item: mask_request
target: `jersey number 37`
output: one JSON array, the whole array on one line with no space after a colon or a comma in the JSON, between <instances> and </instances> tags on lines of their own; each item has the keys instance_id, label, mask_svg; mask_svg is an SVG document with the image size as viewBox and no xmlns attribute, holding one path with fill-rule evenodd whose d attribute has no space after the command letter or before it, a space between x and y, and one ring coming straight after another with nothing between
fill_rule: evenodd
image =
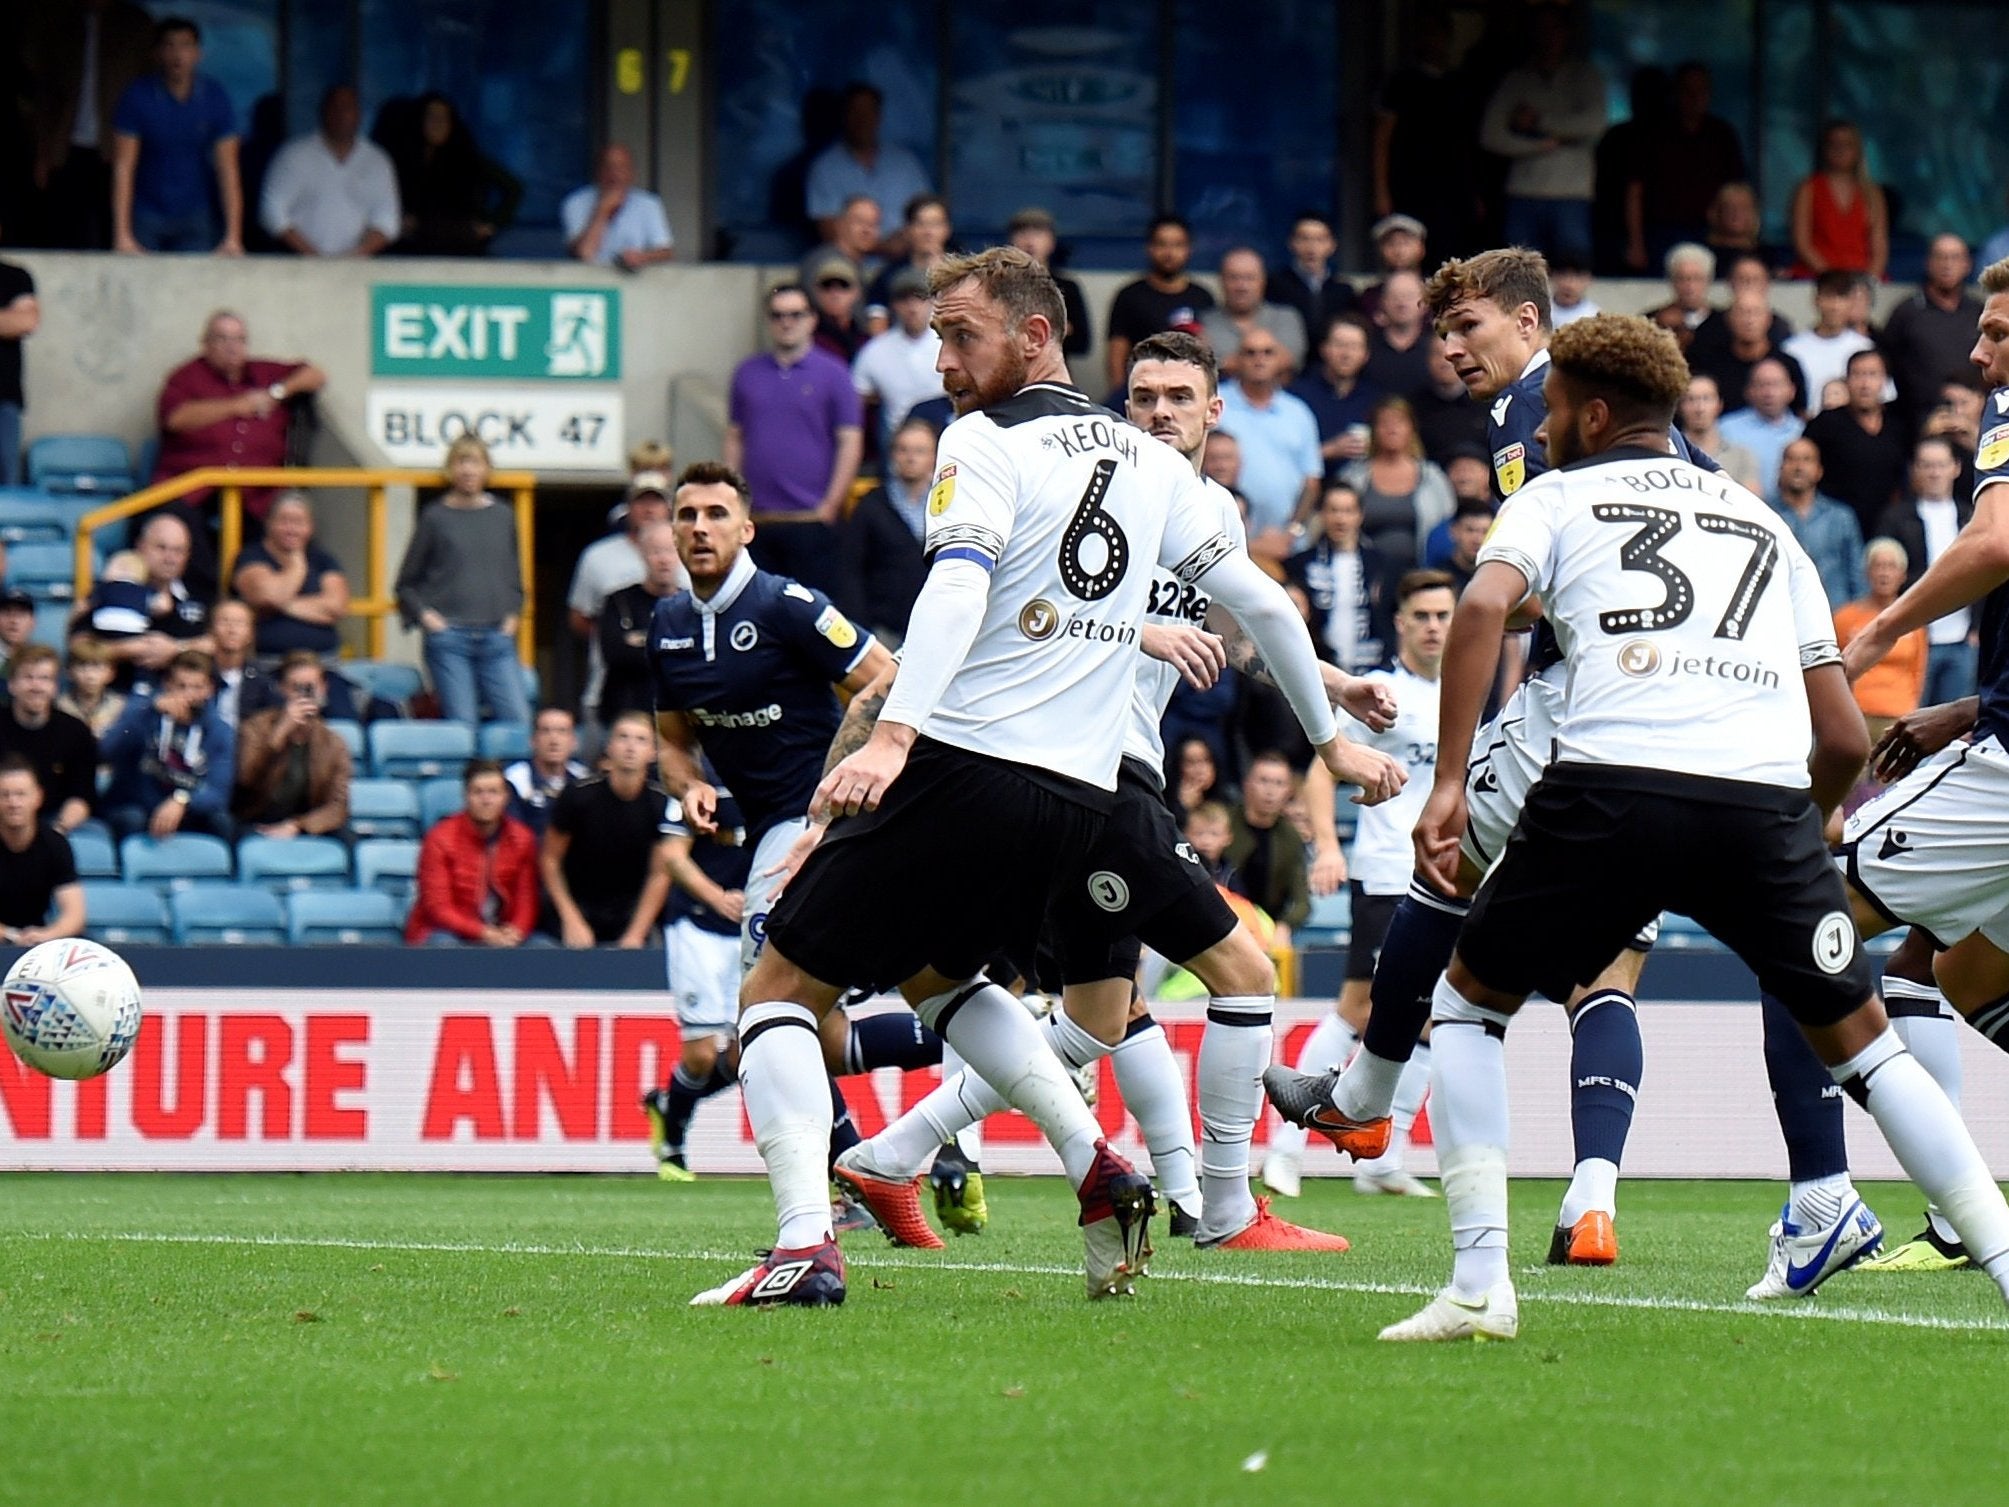
<instances>
[{"instance_id":1,"label":"jersey number 37","mask_svg":"<svg viewBox=\"0 0 2009 1507\"><path fill-rule=\"evenodd\" d=\"M1619 549L1622 569L1654 576L1665 587L1664 601L1654 606L1601 612L1598 625L1608 634L1667 631L1683 625L1695 610L1697 595L1692 579L1661 552L1685 525L1682 515L1674 510L1638 504L1596 504L1591 512L1598 521L1642 525ZM1743 540L1751 546L1749 556L1713 637L1740 641L1778 565L1779 549L1775 534L1756 522L1718 514L1696 513L1693 520L1704 532Z\"/></svg>"}]
</instances>

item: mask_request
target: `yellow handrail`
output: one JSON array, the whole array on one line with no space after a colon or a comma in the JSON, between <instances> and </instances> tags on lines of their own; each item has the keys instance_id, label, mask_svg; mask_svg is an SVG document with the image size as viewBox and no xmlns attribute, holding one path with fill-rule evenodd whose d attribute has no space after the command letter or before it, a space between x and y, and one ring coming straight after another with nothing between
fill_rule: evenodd
<instances>
[{"instance_id":1,"label":"yellow handrail","mask_svg":"<svg viewBox=\"0 0 2009 1507\"><path fill-rule=\"evenodd\" d=\"M366 618L370 658L383 656L385 618L397 611L387 558L387 487L444 488L450 483L442 472L385 468L249 468L207 467L183 473L87 513L77 524L74 575L75 599L81 603L89 595L95 566L90 537L96 529L174 501L204 488L217 487L221 495L220 580L227 584L242 541L243 492L244 488L361 488L367 492L366 593L350 600L349 615ZM491 488L511 494L515 511L524 605L517 631L519 657L528 665L534 657L534 473L497 470L489 478Z\"/></svg>"}]
</instances>

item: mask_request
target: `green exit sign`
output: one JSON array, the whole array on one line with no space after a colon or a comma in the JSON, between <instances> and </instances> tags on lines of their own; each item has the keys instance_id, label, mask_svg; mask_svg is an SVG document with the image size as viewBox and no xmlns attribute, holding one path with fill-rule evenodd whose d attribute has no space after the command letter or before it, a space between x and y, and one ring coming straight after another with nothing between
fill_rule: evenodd
<instances>
[{"instance_id":1,"label":"green exit sign","mask_svg":"<svg viewBox=\"0 0 2009 1507\"><path fill-rule=\"evenodd\" d=\"M397 284L372 287L372 372L376 377L612 381L620 378L621 326L620 291L615 289Z\"/></svg>"}]
</instances>

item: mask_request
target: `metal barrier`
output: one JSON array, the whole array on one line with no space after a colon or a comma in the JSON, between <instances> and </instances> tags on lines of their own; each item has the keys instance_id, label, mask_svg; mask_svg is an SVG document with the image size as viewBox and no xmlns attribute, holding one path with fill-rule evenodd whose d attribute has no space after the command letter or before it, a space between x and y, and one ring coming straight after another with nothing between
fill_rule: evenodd
<instances>
[{"instance_id":1,"label":"metal barrier","mask_svg":"<svg viewBox=\"0 0 2009 1507\"><path fill-rule=\"evenodd\" d=\"M90 512L78 522L75 543L75 593L80 604L89 596L94 568L92 536L96 529L159 507L206 488L217 488L221 499L220 580L227 583L243 540L243 489L268 487L291 489L353 488L365 491L368 510L364 592L352 595L348 614L366 619L369 658L383 657L385 618L398 611L387 557L387 489L392 486L445 489L450 483L442 472L379 468L245 468L209 467L186 472ZM534 474L521 471L496 471L489 478L490 489L511 495L515 511L524 604L517 631L519 657L525 664L534 662Z\"/></svg>"}]
</instances>

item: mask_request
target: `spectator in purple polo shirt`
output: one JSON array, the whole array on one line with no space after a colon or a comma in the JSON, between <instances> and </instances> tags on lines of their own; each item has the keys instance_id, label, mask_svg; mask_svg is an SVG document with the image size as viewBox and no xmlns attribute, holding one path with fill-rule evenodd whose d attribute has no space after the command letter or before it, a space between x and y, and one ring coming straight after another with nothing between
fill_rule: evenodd
<instances>
[{"instance_id":1,"label":"spectator in purple polo shirt","mask_svg":"<svg viewBox=\"0 0 2009 1507\"><path fill-rule=\"evenodd\" d=\"M757 532L751 547L757 565L834 594L842 586L836 530L862 454L862 409L848 367L814 344L815 314L806 291L791 282L771 289L765 305L770 351L744 360L733 375L723 460L749 480Z\"/></svg>"}]
</instances>

